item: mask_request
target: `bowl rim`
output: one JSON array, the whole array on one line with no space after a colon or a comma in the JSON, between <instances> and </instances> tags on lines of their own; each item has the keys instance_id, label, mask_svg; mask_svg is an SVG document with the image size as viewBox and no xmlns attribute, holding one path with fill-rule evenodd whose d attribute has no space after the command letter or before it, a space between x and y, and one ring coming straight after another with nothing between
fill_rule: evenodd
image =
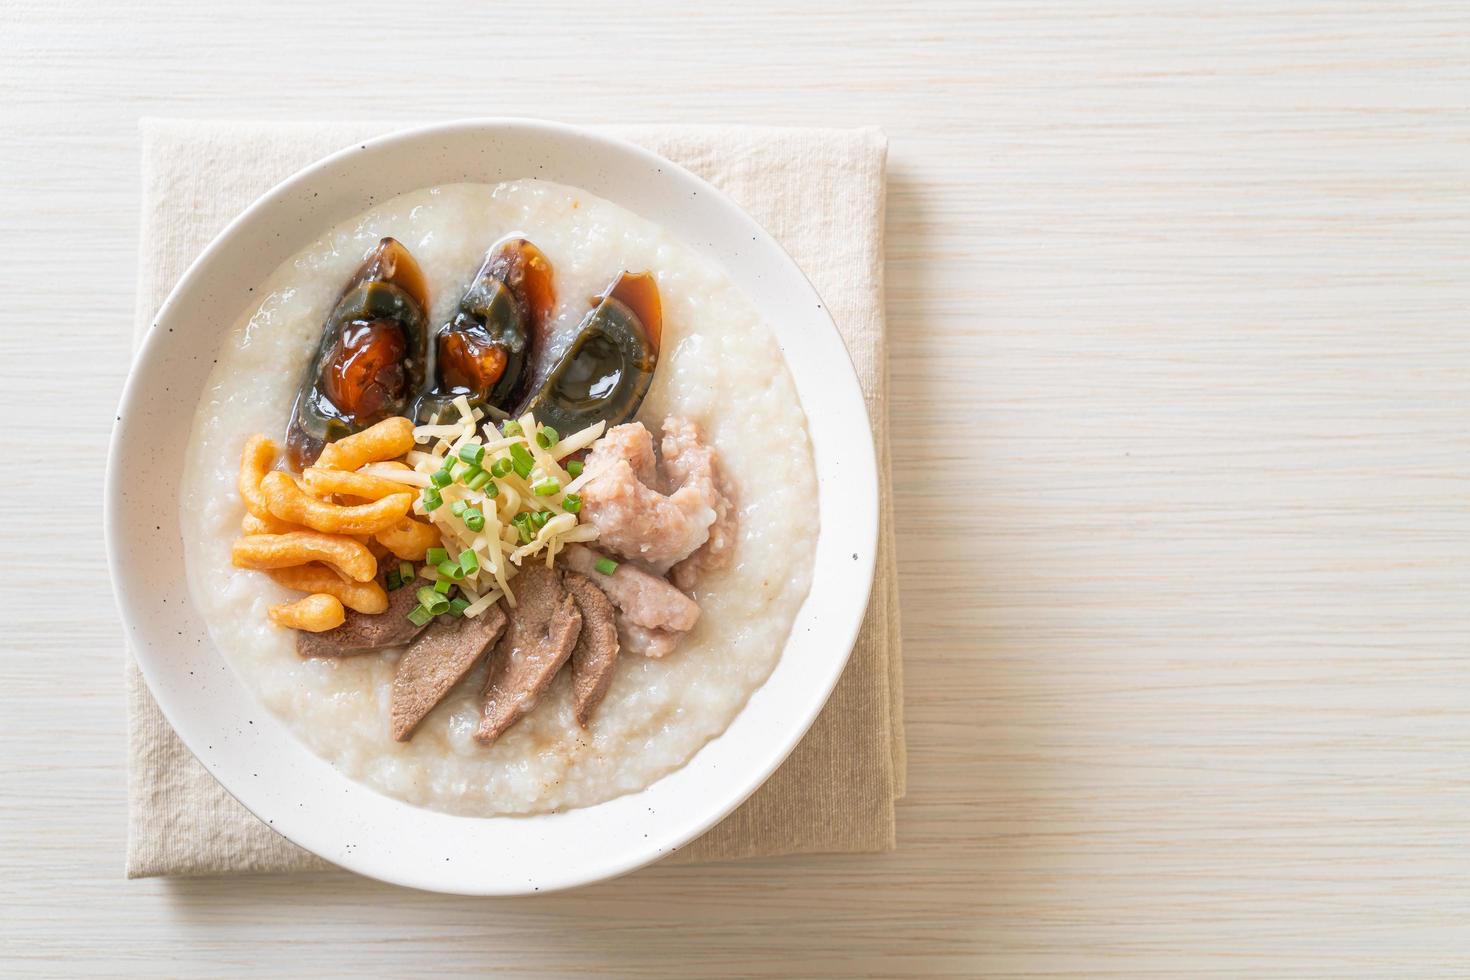
<instances>
[{"instance_id":1,"label":"bowl rim","mask_svg":"<svg viewBox=\"0 0 1470 980\"><path fill-rule=\"evenodd\" d=\"M535 887L518 882L479 884L374 860L369 853L325 853L301 828L275 820L271 828L299 846L351 871L399 885L433 891L482 895L545 893L616 877L652 863L708 831L751 796L781 766L811 728L845 670L866 613L875 571L878 530L876 462L871 425L851 357L821 297L785 249L729 196L684 167L618 136L564 123L514 117L476 117L398 129L350 145L305 166L267 190L230 221L191 262L170 291L135 350L112 427L104 486L103 521L110 577L129 648L160 710L182 742L232 797L259 819L266 819L248 798L220 776L188 726L179 723L180 693L164 683L164 672L155 654L139 655L140 587L128 572L121 486L128 469L126 454L139 404L148 399L146 366L160 358L170 339L162 325L176 317L191 284L212 274L241 231L289 202L296 190L326 178L337 167L405 143L435 139L513 135L580 141L593 150L628 156L674 180L693 184L791 273L818 299L819 318L841 352L843 371L828 363L824 369L837 389L837 411L860 411L861 439L848 432L843 446L847 465L872 478L873 492L859 503L861 524L840 529L855 557L848 581L862 596L826 615L823 628L830 645L842 651L817 678L800 716L793 719L758 772L676 832L630 844L622 854L604 856L600 864L537 880ZM816 589L822 535L835 532L823 518L815 546L812 585L794 619L771 677L788 653ZM673 773L694 766L702 754L732 728L771 681L767 677L724 729ZM532 821L607 806L602 803L559 813L513 817L451 818L489 823L502 820ZM353 779L358 788L423 813L439 813L392 798ZM209 331L217 344L234 319ZM640 795L670 778L670 773L624 798ZM299 738L290 733L304 753L325 762ZM252 700L259 698L241 676L233 675ZM822 473L814 435L813 452L819 481ZM811 407L802 402L810 433L813 424ZM675 235L688 247L701 252L682 235ZM287 727L268 709L265 716ZM214 657L229 661L210 644Z\"/></svg>"}]
</instances>

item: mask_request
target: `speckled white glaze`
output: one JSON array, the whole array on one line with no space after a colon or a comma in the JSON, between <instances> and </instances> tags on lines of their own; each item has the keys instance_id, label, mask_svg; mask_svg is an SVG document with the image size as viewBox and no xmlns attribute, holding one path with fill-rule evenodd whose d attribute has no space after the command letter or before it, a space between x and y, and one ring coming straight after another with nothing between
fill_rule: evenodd
<instances>
[{"instance_id":1,"label":"speckled white glaze","mask_svg":"<svg viewBox=\"0 0 1470 980\"><path fill-rule=\"evenodd\" d=\"M214 240L180 279L155 317L124 386L108 461L104 522L110 571L128 645L159 709L200 764L261 821L297 845L351 871L411 887L479 895L525 894L566 888L622 874L676 850L730 813L772 774L811 726L838 681L862 621L872 580L877 534L877 469L864 399L845 349L822 299L772 237L721 192L663 157L595 131L530 119L487 119L436 124L363 142L310 165L257 200ZM809 590L770 674L725 728L680 766L641 789L589 806L532 815L468 817L414 805L375 790L326 761L270 711L216 646L190 595L178 507L195 406L239 312L259 306L259 289L282 263L367 205L418 189L467 181L491 184L534 175L578 186L654 222L700 257L724 270L772 329L803 409L815 467L819 523Z\"/></svg>"}]
</instances>

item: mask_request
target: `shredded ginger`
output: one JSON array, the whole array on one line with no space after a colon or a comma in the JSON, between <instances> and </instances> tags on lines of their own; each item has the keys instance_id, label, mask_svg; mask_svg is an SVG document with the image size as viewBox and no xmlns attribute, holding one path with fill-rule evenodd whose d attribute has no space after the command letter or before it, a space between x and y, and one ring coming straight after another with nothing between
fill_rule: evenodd
<instances>
[{"instance_id":1,"label":"shredded ginger","mask_svg":"<svg viewBox=\"0 0 1470 980\"><path fill-rule=\"evenodd\" d=\"M539 556L550 568L566 544L596 540L596 528L581 520L579 502L566 499L587 482L582 477L574 480L561 464L568 456L591 445L604 433L604 421L552 441L530 412L517 420L521 431L506 436L462 395L451 402L459 418L448 423L437 418L414 429L415 449L405 457L412 470L397 471L398 481L427 488L415 503L415 514L427 518L439 531L451 560L472 550L479 568L455 583L469 603L463 615L477 617L503 596L511 607L516 604L512 583L520 565ZM453 479L441 488L432 479L447 469ZM443 503L429 510L425 497L436 491ZM483 515L483 526L472 527L466 516ZM438 570L426 565L422 574L437 581ZM479 489L468 486L481 473ZM551 444L539 445L538 434ZM503 475L494 475L497 464Z\"/></svg>"}]
</instances>

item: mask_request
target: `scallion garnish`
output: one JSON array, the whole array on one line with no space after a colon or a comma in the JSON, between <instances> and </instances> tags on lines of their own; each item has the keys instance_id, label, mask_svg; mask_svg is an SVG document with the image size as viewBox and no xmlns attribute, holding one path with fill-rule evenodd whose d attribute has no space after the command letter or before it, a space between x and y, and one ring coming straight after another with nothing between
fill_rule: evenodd
<instances>
[{"instance_id":1,"label":"scallion garnish","mask_svg":"<svg viewBox=\"0 0 1470 980\"><path fill-rule=\"evenodd\" d=\"M512 467L517 474L523 479L528 478L535 464L533 457L527 448L521 443L515 443L510 448Z\"/></svg>"},{"instance_id":2,"label":"scallion garnish","mask_svg":"<svg viewBox=\"0 0 1470 980\"><path fill-rule=\"evenodd\" d=\"M421 606L433 617L448 611L449 601L443 594L436 592L434 588L426 586L420 588L417 593Z\"/></svg>"},{"instance_id":3,"label":"scallion garnish","mask_svg":"<svg viewBox=\"0 0 1470 980\"><path fill-rule=\"evenodd\" d=\"M474 466L478 467L485 455L485 447L481 444L473 443L461 447L457 454L461 460Z\"/></svg>"},{"instance_id":4,"label":"scallion garnish","mask_svg":"<svg viewBox=\"0 0 1470 980\"><path fill-rule=\"evenodd\" d=\"M443 488L448 486L453 480L453 475L448 468L443 468L433 473L430 478L433 485L437 488Z\"/></svg>"},{"instance_id":5,"label":"scallion garnish","mask_svg":"<svg viewBox=\"0 0 1470 980\"><path fill-rule=\"evenodd\" d=\"M429 564L437 566L439 564L448 560L449 556L447 550L441 547L432 547L427 550L425 556L425 561Z\"/></svg>"},{"instance_id":6,"label":"scallion garnish","mask_svg":"<svg viewBox=\"0 0 1470 980\"><path fill-rule=\"evenodd\" d=\"M607 576L613 575L618 568L618 564L607 558L601 558L595 564L595 569L600 573Z\"/></svg>"},{"instance_id":7,"label":"scallion garnish","mask_svg":"<svg viewBox=\"0 0 1470 980\"><path fill-rule=\"evenodd\" d=\"M484 529L485 523L485 517L482 511L477 508L469 508L464 511L462 518L467 528L473 532L478 532Z\"/></svg>"},{"instance_id":8,"label":"scallion garnish","mask_svg":"<svg viewBox=\"0 0 1470 980\"><path fill-rule=\"evenodd\" d=\"M398 570L402 583L406 585L410 583L416 578L416 574L414 566L411 562L405 561L400 561Z\"/></svg>"},{"instance_id":9,"label":"scallion garnish","mask_svg":"<svg viewBox=\"0 0 1470 980\"><path fill-rule=\"evenodd\" d=\"M394 591L402 587L404 583L401 576L396 570L388 571L385 577L385 587L387 591Z\"/></svg>"},{"instance_id":10,"label":"scallion garnish","mask_svg":"<svg viewBox=\"0 0 1470 980\"><path fill-rule=\"evenodd\" d=\"M454 586L452 580L441 578L433 586L434 591L439 594L447 595Z\"/></svg>"},{"instance_id":11,"label":"scallion garnish","mask_svg":"<svg viewBox=\"0 0 1470 980\"><path fill-rule=\"evenodd\" d=\"M462 517L469 507L468 502L463 500L455 500L450 504L451 513L455 516Z\"/></svg>"},{"instance_id":12,"label":"scallion garnish","mask_svg":"<svg viewBox=\"0 0 1470 980\"><path fill-rule=\"evenodd\" d=\"M502 435L507 438L523 435L523 431L519 422L513 419L505 422L501 428Z\"/></svg>"},{"instance_id":13,"label":"scallion garnish","mask_svg":"<svg viewBox=\"0 0 1470 980\"><path fill-rule=\"evenodd\" d=\"M574 477L579 476L583 473L584 466L583 462L576 460L571 460L566 463L565 468L568 473Z\"/></svg>"},{"instance_id":14,"label":"scallion garnish","mask_svg":"<svg viewBox=\"0 0 1470 980\"><path fill-rule=\"evenodd\" d=\"M549 511L536 511L531 513L530 520L533 526L539 529L545 525L552 515Z\"/></svg>"},{"instance_id":15,"label":"scallion garnish","mask_svg":"<svg viewBox=\"0 0 1470 980\"><path fill-rule=\"evenodd\" d=\"M421 604L408 613L407 617L414 625L422 627L426 625L433 618L433 614Z\"/></svg>"},{"instance_id":16,"label":"scallion garnish","mask_svg":"<svg viewBox=\"0 0 1470 980\"><path fill-rule=\"evenodd\" d=\"M550 426L543 425L538 433L536 437L538 445L544 449L549 449L559 441L559 435L556 429Z\"/></svg>"},{"instance_id":17,"label":"scallion garnish","mask_svg":"<svg viewBox=\"0 0 1470 980\"><path fill-rule=\"evenodd\" d=\"M465 486L472 491L483 491L492 481L492 474L477 468L472 476L465 480Z\"/></svg>"},{"instance_id":18,"label":"scallion garnish","mask_svg":"<svg viewBox=\"0 0 1470 980\"><path fill-rule=\"evenodd\" d=\"M450 601L449 615L455 618L461 618L470 605L469 601L461 597L456 597Z\"/></svg>"},{"instance_id":19,"label":"scallion garnish","mask_svg":"<svg viewBox=\"0 0 1470 980\"><path fill-rule=\"evenodd\" d=\"M569 493L564 496L562 502L562 506L568 513L575 514L579 513L582 505L582 501L579 495L574 493Z\"/></svg>"},{"instance_id":20,"label":"scallion garnish","mask_svg":"<svg viewBox=\"0 0 1470 980\"><path fill-rule=\"evenodd\" d=\"M508 475L513 469L513 464L511 460L507 458L500 458L493 463L490 471L495 478L502 478Z\"/></svg>"},{"instance_id":21,"label":"scallion garnish","mask_svg":"<svg viewBox=\"0 0 1470 980\"><path fill-rule=\"evenodd\" d=\"M441 578L446 578L452 581L462 580L466 574L465 570L456 562L447 560L438 564L436 568Z\"/></svg>"},{"instance_id":22,"label":"scallion garnish","mask_svg":"<svg viewBox=\"0 0 1470 980\"><path fill-rule=\"evenodd\" d=\"M476 553L472 550L467 549L462 551L459 557L459 565L462 569L465 575L475 574L480 568Z\"/></svg>"},{"instance_id":23,"label":"scallion garnish","mask_svg":"<svg viewBox=\"0 0 1470 980\"><path fill-rule=\"evenodd\" d=\"M431 512L443 505L443 501L442 496L437 488L431 487L424 489L422 496L422 501L425 511Z\"/></svg>"},{"instance_id":24,"label":"scallion garnish","mask_svg":"<svg viewBox=\"0 0 1470 980\"><path fill-rule=\"evenodd\" d=\"M544 477L532 483L531 488L534 494L538 496L550 496L555 494L560 491L561 487L560 482L554 478L550 477Z\"/></svg>"},{"instance_id":25,"label":"scallion garnish","mask_svg":"<svg viewBox=\"0 0 1470 980\"><path fill-rule=\"evenodd\" d=\"M487 498L494 499L499 496L499 486L492 480L482 488L482 491Z\"/></svg>"}]
</instances>

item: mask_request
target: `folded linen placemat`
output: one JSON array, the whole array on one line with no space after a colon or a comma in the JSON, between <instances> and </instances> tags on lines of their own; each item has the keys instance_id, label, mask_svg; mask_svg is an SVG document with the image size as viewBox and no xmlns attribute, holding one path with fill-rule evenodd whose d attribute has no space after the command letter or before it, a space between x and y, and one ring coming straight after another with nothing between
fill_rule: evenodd
<instances>
[{"instance_id":1,"label":"folded linen placemat","mask_svg":"<svg viewBox=\"0 0 1470 980\"><path fill-rule=\"evenodd\" d=\"M874 594L850 663L823 713L785 764L752 798L715 828L665 860L682 863L818 852L875 852L895 847L894 801L904 793L905 773L897 587L889 491L883 303L883 242L886 141L880 131L672 126L606 128L694 171L730 195L779 240L813 282L841 330L857 370L878 444L883 512ZM400 127L372 123L296 124L147 120L141 126L143 183L139 288L135 339L139 340L170 289L211 238L256 197L303 166L350 143ZM130 718L128 877L317 870L331 865L292 844L256 819L212 778L170 729L128 654L126 668Z\"/></svg>"}]
</instances>

